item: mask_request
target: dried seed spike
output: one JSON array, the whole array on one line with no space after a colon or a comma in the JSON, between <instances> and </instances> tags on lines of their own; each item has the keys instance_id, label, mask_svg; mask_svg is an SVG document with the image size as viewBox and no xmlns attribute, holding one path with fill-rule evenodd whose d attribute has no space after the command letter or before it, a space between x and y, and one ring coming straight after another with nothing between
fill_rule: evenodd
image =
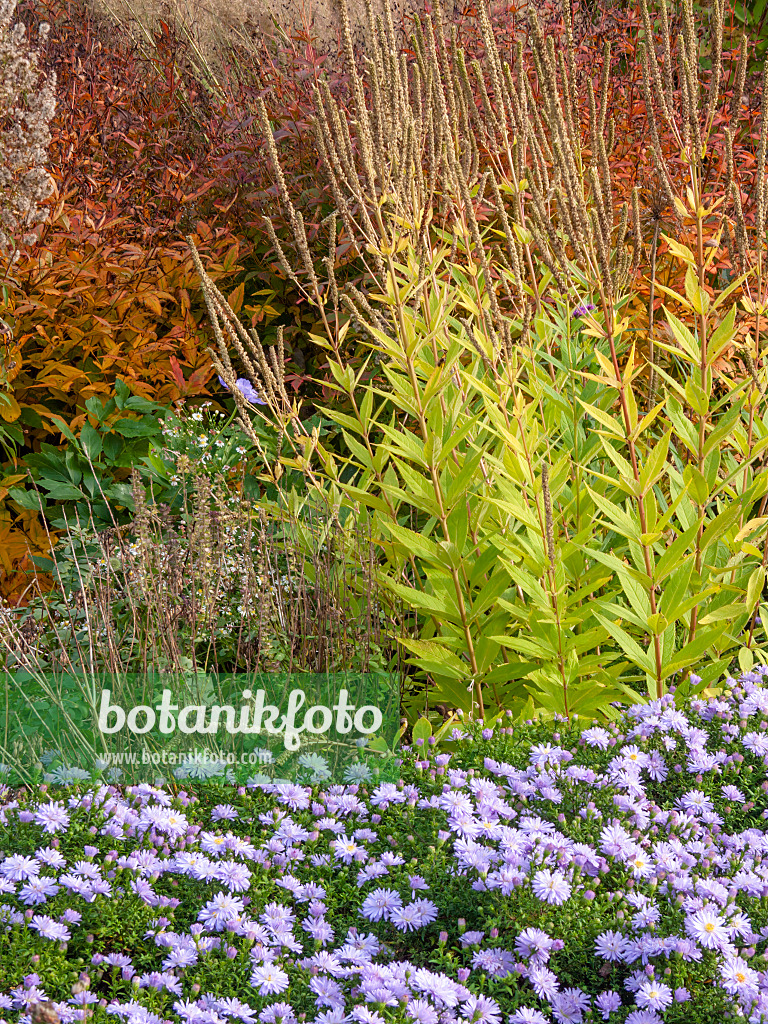
<instances>
[{"instance_id":1,"label":"dried seed spike","mask_svg":"<svg viewBox=\"0 0 768 1024\"><path fill-rule=\"evenodd\" d=\"M551 496L549 486L549 475L550 467L545 460L542 464L542 486L545 510L546 534L546 540L549 560L551 568L555 568L555 551L553 521Z\"/></svg>"},{"instance_id":2,"label":"dried seed spike","mask_svg":"<svg viewBox=\"0 0 768 1024\"><path fill-rule=\"evenodd\" d=\"M640 8L645 38L649 43L641 42L637 43L637 50L643 71L643 79L647 86L647 91L649 98L652 89L661 109L663 117L671 130L673 126L673 119L670 112L671 104L667 105L667 98L662 84L658 61L653 43L654 35L651 25L648 4L648 0L641 0ZM650 98L646 100L649 118L653 117ZM665 50L665 65L668 56Z\"/></svg>"},{"instance_id":3,"label":"dried seed spike","mask_svg":"<svg viewBox=\"0 0 768 1024\"><path fill-rule=\"evenodd\" d=\"M622 204L619 222L616 245L616 267L613 279L614 289L618 292L623 287L629 265L629 250L626 241L626 237L629 215L629 208L626 202Z\"/></svg>"},{"instance_id":4,"label":"dried seed spike","mask_svg":"<svg viewBox=\"0 0 768 1024\"><path fill-rule=\"evenodd\" d=\"M651 85L652 80L647 49L641 41L636 48L638 53L643 72L642 79L645 103L653 147L654 165L659 176L663 193L666 201L675 211L675 216L679 221L679 216L674 205L674 193L659 135L658 126L653 108Z\"/></svg>"},{"instance_id":5,"label":"dried seed spike","mask_svg":"<svg viewBox=\"0 0 768 1024\"><path fill-rule=\"evenodd\" d=\"M664 64L663 68L664 88L667 103L669 108L672 109L674 92L672 74L672 67L671 44L668 13L666 0L660 0L660 9L662 24L662 33L664 52Z\"/></svg>"},{"instance_id":6,"label":"dried seed spike","mask_svg":"<svg viewBox=\"0 0 768 1024\"><path fill-rule=\"evenodd\" d=\"M739 61L733 95L732 96L729 109L731 121L739 118L744 90L748 60L749 47L746 38L742 42L740 49Z\"/></svg>"},{"instance_id":7,"label":"dried seed spike","mask_svg":"<svg viewBox=\"0 0 768 1024\"><path fill-rule=\"evenodd\" d=\"M633 259L630 273L632 277L637 273L644 251L642 232L640 220L639 195L639 186L634 186L632 193L632 232L634 247Z\"/></svg>"},{"instance_id":8,"label":"dried seed spike","mask_svg":"<svg viewBox=\"0 0 768 1024\"><path fill-rule=\"evenodd\" d=\"M708 139L712 125L712 121L719 96L720 81L722 66L722 53L724 6L724 0L713 0L713 7L710 12L710 23L712 31L714 51L712 59L712 66L707 109L705 118L706 134Z\"/></svg>"},{"instance_id":9,"label":"dried seed spike","mask_svg":"<svg viewBox=\"0 0 768 1024\"><path fill-rule=\"evenodd\" d=\"M757 239L758 267L758 277L762 277L763 244L766 216L766 187L765 183L766 157L768 153L768 58L763 65L760 130L755 183L752 192L752 201L756 204L755 227L755 234ZM740 236L737 230L737 243Z\"/></svg>"},{"instance_id":10,"label":"dried seed spike","mask_svg":"<svg viewBox=\"0 0 768 1024\"><path fill-rule=\"evenodd\" d=\"M603 55L603 63L600 100L600 110L598 130L599 134L603 134L605 128L605 124L607 109L608 91L608 87L610 75L610 66L611 46L609 40L605 40Z\"/></svg>"}]
</instances>

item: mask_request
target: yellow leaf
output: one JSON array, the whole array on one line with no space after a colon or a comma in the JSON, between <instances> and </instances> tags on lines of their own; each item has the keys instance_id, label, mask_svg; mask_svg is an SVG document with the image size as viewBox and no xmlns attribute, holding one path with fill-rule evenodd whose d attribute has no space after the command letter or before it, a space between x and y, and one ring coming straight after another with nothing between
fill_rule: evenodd
<instances>
[{"instance_id":1,"label":"yellow leaf","mask_svg":"<svg viewBox=\"0 0 768 1024\"><path fill-rule=\"evenodd\" d=\"M159 317L162 313L162 308L156 296L153 292L146 292L139 295L141 302L153 313Z\"/></svg>"},{"instance_id":2,"label":"yellow leaf","mask_svg":"<svg viewBox=\"0 0 768 1024\"><path fill-rule=\"evenodd\" d=\"M695 258L692 250L683 244L676 241L663 233L660 234L669 247L673 254L687 263L695 263ZM688 215L685 207L680 203L684 215Z\"/></svg>"},{"instance_id":3,"label":"yellow leaf","mask_svg":"<svg viewBox=\"0 0 768 1024\"><path fill-rule=\"evenodd\" d=\"M14 422L20 415L21 409L15 398L11 395L4 393L0 395L0 416L8 423Z\"/></svg>"}]
</instances>

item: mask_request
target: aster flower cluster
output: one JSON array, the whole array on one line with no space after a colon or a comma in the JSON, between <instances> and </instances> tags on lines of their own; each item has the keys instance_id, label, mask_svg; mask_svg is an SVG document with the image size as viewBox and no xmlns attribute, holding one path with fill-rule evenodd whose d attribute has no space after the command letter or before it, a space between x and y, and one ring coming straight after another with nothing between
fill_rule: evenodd
<instances>
[{"instance_id":1,"label":"aster flower cluster","mask_svg":"<svg viewBox=\"0 0 768 1024\"><path fill-rule=\"evenodd\" d=\"M95 786L32 794L0 789L0 1015L30 1024L35 1006L50 999L62 1023L87 1019L145 1024L225 1024L233 1019L248 1024L561 1024L602 1021L612 1024L702 1024L740 1018L752 1024L768 1023L768 837L765 830L768 752L768 691L759 672L730 681L723 697L676 706L673 696L632 709L612 725L563 722L482 730L471 723L454 733L451 753L428 743L406 750L398 783L315 786L257 781L225 791L173 794L153 786Z\"/></svg>"}]
</instances>

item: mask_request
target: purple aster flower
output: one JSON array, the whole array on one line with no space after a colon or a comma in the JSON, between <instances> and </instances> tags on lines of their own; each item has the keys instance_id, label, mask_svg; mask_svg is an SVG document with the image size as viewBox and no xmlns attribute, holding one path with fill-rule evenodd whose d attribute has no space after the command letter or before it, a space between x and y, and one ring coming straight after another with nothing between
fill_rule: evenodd
<instances>
[{"instance_id":1,"label":"purple aster flower","mask_svg":"<svg viewBox=\"0 0 768 1024\"><path fill-rule=\"evenodd\" d=\"M361 910L362 916L368 920L373 921L388 920L393 911L398 910L402 907L402 900L398 893L391 889L377 888L365 898Z\"/></svg>"},{"instance_id":2,"label":"purple aster flower","mask_svg":"<svg viewBox=\"0 0 768 1024\"><path fill-rule=\"evenodd\" d=\"M28 926L37 930L42 937L54 941L69 941L71 934L69 930L66 926L55 921L51 918L45 915L34 915Z\"/></svg>"},{"instance_id":3,"label":"purple aster flower","mask_svg":"<svg viewBox=\"0 0 768 1024\"><path fill-rule=\"evenodd\" d=\"M662 1024L662 1019L655 1011L646 1009L639 1009L631 1012L626 1019L625 1024Z\"/></svg>"},{"instance_id":4,"label":"purple aster flower","mask_svg":"<svg viewBox=\"0 0 768 1024\"><path fill-rule=\"evenodd\" d=\"M604 728L598 727L593 727L582 732L581 736L589 746L596 747L602 750L607 750L610 740L610 735Z\"/></svg>"},{"instance_id":5,"label":"purple aster flower","mask_svg":"<svg viewBox=\"0 0 768 1024\"><path fill-rule=\"evenodd\" d=\"M239 816L238 812L231 804L219 804L214 807L211 812L211 817L212 821L225 820L236 820Z\"/></svg>"},{"instance_id":6,"label":"purple aster flower","mask_svg":"<svg viewBox=\"0 0 768 1024\"><path fill-rule=\"evenodd\" d=\"M308 920L303 923L302 927L311 935L314 940L324 946L333 940L335 934L334 930L327 920L323 918L318 918L311 921Z\"/></svg>"},{"instance_id":7,"label":"purple aster flower","mask_svg":"<svg viewBox=\"0 0 768 1024\"><path fill-rule=\"evenodd\" d=\"M311 979L309 986L310 989L315 996L315 1003L317 1007L326 1006L343 1005L343 997L340 984L331 978L322 976L318 976Z\"/></svg>"},{"instance_id":8,"label":"purple aster flower","mask_svg":"<svg viewBox=\"0 0 768 1024\"><path fill-rule=\"evenodd\" d=\"M365 1006L356 1006L352 1011L350 1015L352 1019L360 1024L385 1024L384 1018L376 1011L372 1010Z\"/></svg>"},{"instance_id":9,"label":"purple aster flower","mask_svg":"<svg viewBox=\"0 0 768 1024\"><path fill-rule=\"evenodd\" d=\"M689 936L706 949L721 949L729 943L729 938L724 919L711 907L705 906L692 915L686 918L685 929Z\"/></svg>"},{"instance_id":10,"label":"purple aster flower","mask_svg":"<svg viewBox=\"0 0 768 1024\"><path fill-rule=\"evenodd\" d=\"M242 892L247 891L250 885L251 873L247 866L238 862L232 861L227 861L219 864L216 874L216 879L225 885L230 891L237 892Z\"/></svg>"},{"instance_id":11,"label":"purple aster flower","mask_svg":"<svg viewBox=\"0 0 768 1024\"><path fill-rule=\"evenodd\" d=\"M744 803L746 798L742 792L734 785L726 785L722 787L721 792L723 797L728 800L739 803Z\"/></svg>"},{"instance_id":12,"label":"purple aster flower","mask_svg":"<svg viewBox=\"0 0 768 1024\"><path fill-rule=\"evenodd\" d=\"M206 906L198 913L198 920L215 931L221 931L225 928L228 921L238 918L244 911L244 905L242 899L233 896L229 893L219 892L211 900L207 901Z\"/></svg>"},{"instance_id":13,"label":"purple aster flower","mask_svg":"<svg viewBox=\"0 0 768 1024\"><path fill-rule=\"evenodd\" d=\"M642 1008L653 1010L665 1010L673 1001L673 996L672 989L668 986L653 979L650 979L641 985L636 994L635 998L638 1005Z\"/></svg>"},{"instance_id":14,"label":"purple aster flower","mask_svg":"<svg viewBox=\"0 0 768 1024\"><path fill-rule=\"evenodd\" d=\"M560 872L552 872L548 870L541 870L535 873L532 885L533 892L539 899L551 905L560 906L569 899L572 891L571 886Z\"/></svg>"},{"instance_id":15,"label":"purple aster flower","mask_svg":"<svg viewBox=\"0 0 768 1024\"><path fill-rule=\"evenodd\" d=\"M60 851L50 846L36 851L35 858L40 862L56 868L61 868L65 866L66 861Z\"/></svg>"},{"instance_id":16,"label":"purple aster flower","mask_svg":"<svg viewBox=\"0 0 768 1024\"><path fill-rule=\"evenodd\" d=\"M423 999L412 999L407 1003L406 1012L409 1017L418 1024L438 1024L439 1017L435 1008L427 1001Z\"/></svg>"},{"instance_id":17,"label":"purple aster flower","mask_svg":"<svg viewBox=\"0 0 768 1024\"><path fill-rule=\"evenodd\" d=\"M295 1024L296 1017L292 1007L288 1003L282 1002L277 1002L263 1009L259 1015L259 1020L266 1024Z\"/></svg>"},{"instance_id":18,"label":"purple aster flower","mask_svg":"<svg viewBox=\"0 0 768 1024\"><path fill-rule=\"evenodd\" d=\"M472 962L473 967L491 977L498 978L505 978L510 976L514 967L514 958L509 951L497 948L476 951L473 955Z\"/></svg>"},{"instance_id":19,"label":"purple aster flower","mask_svg":"<svg viewBox=\"0 0 768 1024\"><path fill-rule=\"evenodd\" d=\"M738 997L747 996L750 1000L757 997L759 987L760 975L755 970L751 969L747 963L742 957L737 956L729 958L721 968L721 975L723 982L723 986L727 992Z\"/></svg>"},{"instance_id":20,"label":"purple aster flower","mask_svg":"<svg viewBox=\"0 0 768 1024\"><path fill-rule=\"evenodd\" d=\"M392 924L400 931L414 931L422 927L425 922L423 919L423 915L416 903L417 902L413 902L405 906L398 908L392 911L389 918ZM435 918L437 913L437 907L434 908ZM418 901L420 902L429 903L429 901Z\"/></svg>"},{"instance_id":21,"label":"purple aster flower","mask_svg":"<svg viewBox=\"0 0 768 1024\"><path fill-rule=\"evenodd\" d=\"M461 1008L465 1019L476 1024L501 1024L501 1011L497 1001L482 995L472 995L463 1003Z\"/></svg>"},{"instance_id":22,"label":"purple aster flower","mask_svg":"<svg viewBox=\"0 0 768 1024\"><path fill-rule=\"evenodd\" d=\"M413 901L409 906L413 907L419 919L419 926L424 926L435 921L438 915L438 908L433 902L427 899L421 898Z\"/></svg>"},{"instance_id":23,"label":"purple aster flower","mask_svg":"<svg viewBox=\"0 0 768 1024\"><path fill-rule=\"evenodd\" d=\"M162 961L162 966L165 971L176 969L174 968L193 966L198 962L198 952L193 948L189 948L178 946Z\"/></svg>"},{"instance_id":24,"label":"purple aster flower","mask_svg":"<svg viewBox=\"0 0 768 1024\"><path fill-rule=\"evenodd\" d=\"M595 947L596 955L607 961L620 961L624 956L627 950L627 941L621 933L609 930L598 936L595 942Z\"/></svg>"},{"instance_id":25,"label":"purple aster flower","mask_svg":"<svg viewBox=\"0 0 768 1024\"><path fill-rule=\"evenodd\" d=\"M239 377L236 381L236 386L246 399L253 404L265 405L267 403L259 397L259 394L248 379ZM228 386L221 376L218 376L219 381L224 388L229 390Z\"/></svg>"},{"instance_id":26,"label":"purple aster flower","mask_svg":"<svg viewBox=\"0 0 768 1024\"><path fill-rule=\"evenodd\" d=\"M254 968L251 974L250 984L257 989L260 996L279 995L288 988L289 982L288 974L274 964L265 964Z\"/></svg>"},{"instance_id":27,"label":"purple aster flower","mask_svg":"<svg viewBox=\"0 0 768 1024\"><path fill-rule=\"evenodd\" d=\"M69 824L70 817L65 808L60 802L48 802L47 804L39 807L35 814L34 820L36 824L42 827L45 833L53 833L66 830Z\"/></svg>"},{"instance_id":28,"label":"purple aster flower","mask_svg":"<svg viewBox=\"0 0 768 1024\"><path fill-rule=\"evenodd\" d=\"M537 963L532 965L528 974L528 978L533 988L536 995L541 998L551 1001L553 997L559 990L559 983L555 974L545 966Z\"/></svg>"},{"instance_id":29,"label":"purple aster flower","mask_svg":"<svg viewBox=\"0 0 768 1024\"><path fill-rule=\"evenodd\" d=\"M555 994L552 999L553 1012L558 1024L579 1024L583 1019L583 1013L589 1010L591 1001L589 996L577 988L568 988L563 992Z\"/></svg>"},{"instance_id":30,"label":"purple aster flower","mask_svg":"<svg viewBox=\"0 0 768 1024\"><path fill-rule=\"evenodd\" d=\"M515 950L522 959L534 958L539 962L544 963L548 961L553 945L553 940L542 930L528 927L515 939Z\"/></svg>"},{"instance_id":31,"label":"purple aster flower","mask_svg":"<svg viewBox=\"0 0 768 1024\"><path fill-rule=\"evenodd\" d=\"M580 318L585 316L589 312L597 308L595 304L589 303L583 303L576 307L573 312L573 318Z\"/></svg>"},{"instance_id":32,"label":"purple aster flower","mask_svg":"<svg viewBox=\"0 0 768 1024\"><path fill-rule=\"evenodd\" d=\"M0 867L0 876L12 881L27 880L39 875L39 866L37 862L34 858L19 854L15 855L7 856Z\"/></svg>"},{"instance_id":33,"label":"purple aster flower","mask_svg":"<svg viewBox=\"0 0 768 1024\"><path fill-rule=\"evenodd\" d=\"M27 884L23 886L19 893L19 897L26 906L40 904L46 902L48 897L53 895L59 890L59 886L51 878L45 877L33 877Z\"/></svg>"},{"instance_id":34,"label":"purple aster flower","mask_svg":"<svg viewBox=\"0 0 768 1024\"><path fill-rule=\"evenodd\" d=\"M367 855L364 849L359 847L355 841L348 838L346 834L342 834L335 840L331 844L331 848L336 858L346 864L350 864L354 860L365 860Z\"/></svg>"},{"instance_id":35,"label":"purple aster flower","mask_svg":"<svg viewBox=\"0 0 768 1024\"><path fill-rule=\"evenodd\" d=\"M547 1020L539 1010L526 1007L521 1007L509 1018L510 1024L548 1024Z\"/></svg>"},{"instance_id":36,"label":"purple aster flower","mask_svg":"<svg viewBox=\"0 0 768 1024\"><path fill-rule=\"evenodd\" d=\"M351 1018L344 1013L343 1007L336 1007L318 1014L315 1020L315 1024L349 1024Z\"/></svg>"},{"instance_id":37,"label":"purple aster flower","mask_svg":"<svg viewBox=\"0 0 768 1024\"><path fill-rule=\"evenodd\" d=\"M610 990L598 995L595 999L596 1008L601 1012L604 1021L607 1021L612 1013L618 1010L621 1006L621 997L617 992Z\"/></svg>"}]
</instances>

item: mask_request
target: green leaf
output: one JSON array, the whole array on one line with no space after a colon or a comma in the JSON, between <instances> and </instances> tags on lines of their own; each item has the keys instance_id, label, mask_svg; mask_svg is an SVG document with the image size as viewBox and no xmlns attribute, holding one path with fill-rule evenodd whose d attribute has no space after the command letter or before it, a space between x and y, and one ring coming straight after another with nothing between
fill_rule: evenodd
<instances>
[{"instance_id":1,"label":"green leaf","mask_svg":"<svg viewBox=\"0 0 768 1024\"><path fill-rule=\"evenodd\" d=\"M694 427L691 422L684 414L682 405L671 395L667 401L667 412L675 427L676 434L685 445L691 454L695 456L698 454L698 438Z\"/></svg>"},{"instance_id":2,"label":"green leaf","mask_svg":"<svg viewBox=\"0 0 768 1024\"><path fill-rule=\"evenodd\" d=\"M465 681L469 678L470 670L469 665L445 647L434 642L423 640L418 640L402 637L398 642L416 657L414 662L428 672L440 674L459 681Z\"/></svg>"},{"instance_id":3,"label":"green leaf","mask_svg":"<svg viewBox=\"0 0 768 1024\"><path fill-rule=\"evenodd\" d=\"M698 625L704 626L717 622L725 620L732 621L738 616L751 611L742 603L732 603L723 605L713 610L698 620Z\"/></svg>"},{"instance_id":4,"label":"green leaf","mask_svg":"<svg viewBox=\"0 0 768 1024\"><path fill-rule=\"evenodd\" d=\"M80 439L82 445L87 455L93 463L97 460L102 451L102 438L98 431L92 427L90 423L86 422L81 430Z\"/></svg>"},{"instance_id":5,"label":"green leaf","mask_svg":"<svg viewBox=\"0 0 768 1024\"><path fill-rule=\"evenodd\" d=\"M734 304L729 311L726 316L720 323L709 339L707 351L707 365L711 367L725 349L730 345L735 335L735 323L736 307Z\"/></svg>"},{"instance_id":6,"label":"green leaf","mask_svg":"<svg viewBox=\"0 0 768 1024\"><path fill-rule=\"evenodd\" d=\"M57 482L49 483L42 481L48 492L46 496L50 499L67 501L71 500L80 501L86 499L86 495L81 489L70 484Z\"/></svg>"},{"instance_id":7,"label":"green leaf","mask_svg":"<svg viewBox=\"0 0 768 1024\"><path fill-rule=\"evenodd\" d=\"M751 614L754 610L755 606L760 596L766 575L766 570L763 566L759 566L751 573L747 586L745 608Z\"/></svg>"},{"instance_id":8,"label":"green leaf","mask_svg":"<svg viewBox=\"0 0 768 1024\"><path fill-rule=\"evenodd\" d=\"M632 663L655 677L656 673L655 665L649 653L643 650L631 636L616 623L609 620L598 612L593 610L593 615L604 627L612 638L618 642L622 650Z\"/></svg>"},{"instance_id":9,"label":"green leaf","mask_svg":"<svg viewBox=\"0 0 768 1024\"><path fill-rule=\"evenodd\" d=\"M697 365L700 363L700 347L698 342L684 323L679 320L665 307L664 311L669 323L673 336L686 354L690 357L690 361Z\"/></svg>"},{"instance_id":10,"label":"green leaf","mask_svg":"<svg viewBox=\"0 0 768 1024\"><path fill-rule=\"evenodd\" d=\"M689 378L685 384L685 392L688 402L695 412L702 416L707 414L709 407L709 397L696 382Z\"/></svg>"},{"instance_id":11,"label":"green leaf","mask_svg":"<svg viewBox=\"0 0 768 1024\"><path fill-rule=\"evenodd\" d=\"M741 671L744 673L750 672L754 664L754 653L751 648L743 647L738 651L738 660Z\"/></svg>"},{"instance_id":12,"label":"green leaf","mask_svg":"<svg viewBox=\"0 0 768 1024\"><path fill-rule=\"evenodd\" d=\"M597 406L585 402L577 396L579 402L590 416L607 426L613 436L620 440L624 440L625 434L623 426L614 418Z\"/></svg>"},{"instance_id":13,"label":"green leaf","mask_svg":"<svg viewBox=\"0 0 768 1024\"><path fill-rule=\"evenodd\" d=\"M432 734L432 725L426 717L421 717L414 725L412 731L412 737L413 744L414 746L420 738L425 745Z\"/></svg>"},{"instance_id":14,"label":"green leaf","mask_svg":"<svg viewBox=\"0 0 768 1024\"><path fill-rule=\"evenodd\" d=\"M40 501L45 507L45 497L41 494L38 498L38 493L33 490L25 490L21 488L13 487L8 489L8 497L19 505L22 509L38 512L40 508Z\"/></svg>"},{"instance_id":15,"label":"green leaf","mask_svg":"<svg viewBox=\"0 0 768 1024\"><path fill-rule=\"evenodd\" d=\"M530 639L520 636L499 635L491 638L499 643L501 647L512 649L536 659L541 660L543 655L555 656L556 650L544 640L536 640Z\"/></svg>"},{"instance_id":16,"label":"green leaf","mask_svg":"<svg viewBox=\"0 0 768 1024\"><path fill-rule=\"evenodd\" d=\"M734 500L728 503L724 511L710 521L703 532L700 547L704 551L734 525L739 518L744 504L743 496L741 500Z\"/></svg>"},{"instance_id":17,"label":"green leaf","mask_svg":"<svg viewBox=\"0 0 768 1024\"><path fill-rule=\"evenodd\" d=\"M500 567L485 585L473 603L468 616L470 622L479 619L497 600L510 586L510 577L504 569Z\"/></svg>"},{"instance_id":18,"label":"green leaf","mask_svg":"<svg viewBox=\"0 0 768 1024\"><path fill-rule=\"evenodd\" d=\"M649 457L642 469L640 475L641 493L644 494L663 474L667 458L672 429L671 428L653 448Z\"/></svg>"},{"instance_id":19,"label":"green leaf","mask_svg":"<svg viewBox=\"0 0 768 1024\"><path fill-rule=\"evenodd\" d=\"M714 300L712 304L712 310L717 309L737 288L741 286L748 276L754 272L754 268L751 269L730 283ZM734 9L738 11L738 3L734 5Z\"/></svg>"},{"instance_id":20,"label":"green leaf","mask_svg":"<svg viewBox=\"0 0 768 1024\"><path fill-rule=\"evenodd\" d=\"M684 669L698 662L710 648L715 649L723 633L727 627L727 623L720 623L700 634L678 652L672 660L663 666L663 678L665 679L676 672Z\"/></svg>"},{"instance_id":21,"label":"green leaf","mask_svg":"<svg viewBox=\"0 0 768 1024\"><path fill-rule=\"evenodd\" d=\"M53 560L44 556L30 555L31 559L36 566L45 572L50 572L53 568L55 564Z\"/></svg>"},{"instance_id":22,"label":"green leaf","mask_svg":"<svg viewBox=\"0 0 768 1024\"><path fill-rule=\"evenodd\" d=\"M673 543L667 547L656 565L655 582L659 583L683 562L692 543L698 531L698 523L694 523L691 527L677 537Z\"/></svg>"},{"instance_id":23,"label":"green leaf","mask_svg":"<svg viewBox=\"0 0 768 1024\"><path fill-rule=\"evenodd\" d=\"M157 420L151 419L148 422L147 419L138 420L126 418L123 418L113 423L112 428L115 432L123 437L137 437L152 436L160 433L162 429L161 425Z\"/></svg>"},{"instance_id":24,"label":"green leaf","mask_svg":"<svg viewBox=\"0 0 768 1024\"><path fill-rule=\"evenodd\" d=\"M614 525L615 530L623 536L640 544L640 532L639 527L632 518L612 503L602 495L587 486L588 493L597 506Z\"/></svg>"},{"instance_id":25,"label":"green leaf","mask_svg":"<svg viewBox=\"0 0 768 1024\"><path fill-rule=\"evenodd\" d=\"M689 492L698 505L702 506L706 506L709 500L710 494L710 489L706 479L696 466L690 463L685 466L683 474L683 478L688 487Z\"/></svg>"},{"instance_id":26,"label":"green leaf","mask_svg":"<svg viewBox=\"0 0 768 1024\"><path fill-rule=\"evenodd\" d=\"M435 565L440 566L446 564L446 559L439 551L435 542L423 534L410 530L391 521L387 521L381 524L383 529L395 538L405 549L407 553L411 552Z\"/></svg>"},{"instance_id":27,"label":"green leaf","mask_svg":"<svg viewBox=\"0 0 768 1024\"><path fill-rule=\"evenodd\" d=\"M105 404L98 395L94 395L86 400L85 405L86 410L97 419L97 422L101 422L104 418L105 414Z\"/></svg>"},{"instance_id":28,"label":"green leaf","mask_svg":"<svg viewBox=\"0 0 768 1024\"><path fill-rule=\"evenodd\" d=\"M115 401L118 409L122 410L125 406L126 401L131 397L129 388L125 382L121 379L117 379L115 383Z\"/></svg>"},{"instance_id":29,"label":"green leaf","mask_svg":"<svg viewBox=\"0 0 768 1024\"><path fill-rule=\"evenodd\" d=\"M57 426L65 437L76 445L77 445L77 440L70 428L59 415L54 415L50 417Z\"/></svg>"},{"instance_id":30,"label":"green leaf","mask_svg":"<svg viewBox=\"0 0 768 1024\"><path fill-rule=\"evenodd\" d=\"M123 439L115 433L110 433L103 436L102 441L104 455L108 461L113 462L118 458L124 446Z\"/></svg>"},{"instance_id":31,"label":"green leaf","mask_svg":"<svg viewBox=\"0 0 768 1024\"><path fill-rule=\"evenodd\" d=\"M437 595L432 595L404 585L383 576L382 584L402 599L408 607L436 617L440 621L446 621L457 624L461 622L460 616L454 602L450 602Z\"/></svg>"},{"instance_id":32,"label":"green leaf","mask_svg":"<svg viewBox=\"0 0 768 1024\"><path fill-rule=\"evenodd\" d=\"M694 559L691 553L680 566L673 571L662 593L659 608L668 620L673 621L678 618L677 607L685 595L687 590L694 564Z\"/></svg>"},{"instance_id":33,"label":"green leaf","mask_svg":"<svg viewBox=\"0 0 768 1024\"><path fill-rule=\"evenodd\" d=\"M368 431L372 413L373 396L373 392L370 388L365 391L359 410L360 412L360 420L364 431Z\"/></svg>"},{"instance_id":34,"label":"green leaf","mask_svg":"<svg viewBox=\"0 0 768 1024\"><path fill-rule=\"evenodd\" d=\"M694 267L689 265L686 272L685 285L686 295L695 311L700 314L705 314L709 311L710 303L710 299L707 293L703 291L699 283Z\"/></svg>"},{"instance_id":35,"label":"green leaf","mask_svg":"<svg viewBox=\"0 0 768 1024\"><path fill-rule=\"evenodd\" d=\"M616 451L606 438L601 435L600 441L604 450L619 471L620 477L626 486L627 491L634 495L639 495L640 492L638 483L635 479L633 470L631 464Z\"/></svg>"}]
</instances>

